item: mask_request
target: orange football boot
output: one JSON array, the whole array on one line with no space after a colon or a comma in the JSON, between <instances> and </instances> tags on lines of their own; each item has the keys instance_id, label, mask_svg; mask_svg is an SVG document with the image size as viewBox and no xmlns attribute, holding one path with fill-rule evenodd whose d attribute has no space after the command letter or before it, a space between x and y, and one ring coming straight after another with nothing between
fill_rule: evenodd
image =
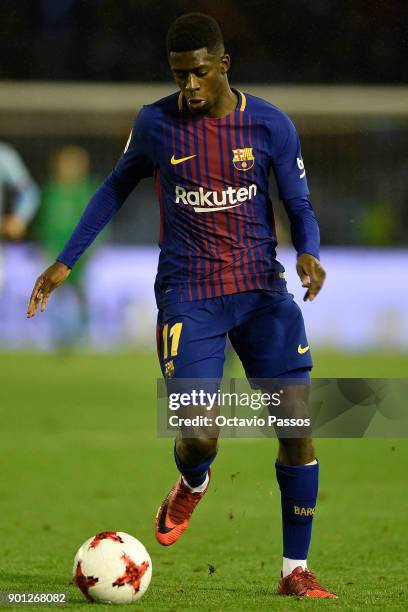
<instances>
[{"instance_id":1,"label":"orange football boot","mask_svg":"<svg viewBox=\"0 0 408 612\"><path fill-rule=\"evenodd\" d=\"M180 477L160 506L156 515L155 522L155 535L157 540L161 545L168 546L177 541L187 527L191 516L196 506L208 490L209 482L203 492L191 492L185 485L181 476ZM210 468L208 471L209 481L211 476L211 471Z\"/></svg>"},{"instance_id":2,"label":"orange football boot","mask_svg":"<svg viewBox=\"0 0 408 612\"><path fill-rule=\"evenodd\" d=\"M278 589L278 594L285 595L293 595L312 598L326 598L337 599L337 595L330 592L320 585L314 575L307 569L304 569L300 566L294 569L288 576L280 578Z\"/></svg>"}]
</instances>

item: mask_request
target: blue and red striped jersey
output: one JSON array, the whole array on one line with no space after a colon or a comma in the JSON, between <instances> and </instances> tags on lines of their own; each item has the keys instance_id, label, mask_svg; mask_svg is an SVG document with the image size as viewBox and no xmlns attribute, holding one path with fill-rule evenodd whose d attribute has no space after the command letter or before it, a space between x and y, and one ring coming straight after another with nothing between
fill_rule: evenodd
<instances>
[{"instance_id":1,"label":"blue and red striped jersey","mask_svg":"<svg viewBox=\"0 0 408 612\"><path fill-rule=\"evenodd\" d=\"M318 227L308 199L309 193L299 140L295 127L285 113L262 99L234 90L238 98L236 110L223 118L196 117L187 108L182 94L173 94L143 108L135 120L125 151L112 172L91 201L71 239L58 259L71 267L120 206L141 178L154 175L160 210L160 254L155 289L158 307L174 301L189 301L257 289L285 289L284 268L276 259L276 236L273 208L268 189L270 172L274 171L280 197L284 202L291 220L294 243L299 242L298 250L318 256ZM297 205L291 209L290 202Z\"/></svg>"},{"instance_id":2,"label":"blue and red striped jersey","mask_svg":"<svg viewBox=\"0 0 408 612\"><path fill-rule=\"evenodd\" d=\"M268 192L269 174L273 168L281 198L287 200L309 194L298 136L292 123L282 111L263 100L234 90L238 97L237 110L222 118L195 117L188 109L181 94L175 94L144 107L135 121L126 151L114 170L120 181L138 173L142 163L148 173L154 174L161 215L159 267L155 287L159 306L169 300L194 300L256 289L275 289L284 287L284 269L276 260L276 236L272 203Z\"/></svg>"}]
</instances>

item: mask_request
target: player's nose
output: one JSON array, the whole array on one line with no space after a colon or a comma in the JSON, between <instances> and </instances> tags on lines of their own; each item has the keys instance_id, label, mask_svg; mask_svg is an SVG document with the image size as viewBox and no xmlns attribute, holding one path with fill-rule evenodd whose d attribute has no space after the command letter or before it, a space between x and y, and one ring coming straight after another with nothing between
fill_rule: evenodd
<instances>
[{"instance_id":1,"label":"player's nose","mask_svg":"<svg viewBox=\"0 0 408 612\"><path fill-rule=\"evenodd\" d=\"M187 90L191 92L199 89L199 83L197 78L194 74L190 73L188 77L186 87Z\"/></svg>"}]
</instances>

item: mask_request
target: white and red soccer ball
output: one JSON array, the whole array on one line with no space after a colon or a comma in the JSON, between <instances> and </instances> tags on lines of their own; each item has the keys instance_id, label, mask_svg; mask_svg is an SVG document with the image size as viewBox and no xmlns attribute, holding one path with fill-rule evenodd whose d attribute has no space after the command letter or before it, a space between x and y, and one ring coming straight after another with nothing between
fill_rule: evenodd
<instances>
[{"instance_id":1,"label":"white and red soccer ball","mask_svg":"<svg viewBox=\"0 0 408 612\"><path fill-rule=\"evenodd\" d=\"M131 603L142 597L149 585L152 573L152 564L149 554L141 542L127 533L116 531L106 531L86 540L79 549L75 557L73 571L73 581L89 601L104 603L115 603L120 604Z\"/></svg>"}]
</instances>

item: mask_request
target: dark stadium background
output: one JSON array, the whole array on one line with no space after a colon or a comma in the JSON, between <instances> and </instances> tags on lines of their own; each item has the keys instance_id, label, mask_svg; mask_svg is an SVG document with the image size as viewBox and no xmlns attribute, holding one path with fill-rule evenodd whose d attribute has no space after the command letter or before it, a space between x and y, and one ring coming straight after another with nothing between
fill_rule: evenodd
<instances>
[{"instance_id":1,"label":"dark stadium background","mask_svg":"<svg viewBox=\"0 0 408 612\"><path fill-rule=\"evenodd\" d=\"M389 2L358 0L342 0L335 2L320 0L286 0L282 2L266 2L262 0L222 0L218 2L177 0L156 2L120 0L120 12L116 0L36 0L4 0L1 4L1 55L8 58L0 68L1 79L108 81L162 81L168 79L167 61L163 49L163 42L169 23L182 13L193 10L211 13L222 25L227 49L236 60L231 74L235 80L242 82L262 82L356 84L407 83L408 69L405 61L407 5L403 0Z\"/></svg>"},{"instance_id":2,"label":"dark stadium background","mask_svg":"<svg viewBox=\"0 0 408 612\"><path fill-rule=\"evenodd\" d=\"M51 161L59 149L72 144L89 154L91 179L98 182L110 171L125 145L133 118L141 106L173 91L164 49L164 36L171 19L190 10L207 12L219 19L232 60L231 83L274 102L292 117L300 133L313 204L322 230L322 262L329 272L325 288L314 303L302 305L315 362L314 376L407 378L408 368L408 163L407 2L302 0L157 1L129 0L2 0L0 7L0 139L17 149L43 193L50 179ZM300 602L282 602L273 595L280 562L279 501L273 478L274 449L269 441L224 441L214 474L214 492L191 526L191 535L174 550L162 552L153 541L151 521L157 506L175 476L169 440L157 439L155 387L159 371L154 353L155 310L153 284L157 253L158 208L150 181L141 183L84 263L82 289L64 286L50 298L46 313L26 321L25 309L35 278L54 256L40 241L42 225L41 208L22 243L2 241L0 300L0 436L3 476L1 590L67 590L75 548L91 534L107 529L123 529L141 538L153 556L154 578L143 609L290 609ZM405 483L406 442L384 439L318 440L322 478L311 560L323 581L339 593L345 609L406 610L406 556L401 535L408 509ZM295 262L282 205L276 202L279 237L290 289L301 304L302 294L294 269ZM227 374L242 375L239 362L229 357ZM81 300L85 304L86 320L79 325ZM74 609L80 606L80 596L71 591ZM200 521L206 521L206 539L199 530ZM14 194L6 193L8 211ZM210 577L208 565L218 569Z\"/></svg>"},{"instance_id":3,"label":"dark stadium background","mask_svg":"<svg viewBox=\"0 0 408 612\"><path fill-rule=\"evenodd\" d=\"M3 0L0 7L0 78L5 81L92 82L127 83L170 81L163 42L168 25L173 18L187 10L209 10L222 23L227 49L232 55L231 81L238 83L356 85L400 85L408 82L406 26L408 15L407 3L397 0L392 2L293 0L278 2L226 0L220 2L152 1L121 0L120 5L114 0L42 0ZM302 134L303 147L311 183L313 200L321 224L323 244L372 244L373 238L350 224L350 217L366 216L366 209L374 201L381 199L394 217L390 234L382 239L393 244L405 244L408 215L406 182L399 178L405 174L408 139L406 117L382 116L380 109L377 117L359 118L359 125L310 130L310 118L294 117ZM113 240L120 242L144 242L157 240L157 206L127 206L114 224ZM44 161L53 149L67 138L69 134L35 134L35 144L27 131L19 133L1 122L2 136L17 145L38 180L43 182L46 171ZM93 170L101 178L107 173L122 149L124 133L84 135L85 127L77 123L76 129L70 124L69 137L85 145L91 153ZM367 97L377 95L368 88Z\"/></svg>"}]
</instances>

